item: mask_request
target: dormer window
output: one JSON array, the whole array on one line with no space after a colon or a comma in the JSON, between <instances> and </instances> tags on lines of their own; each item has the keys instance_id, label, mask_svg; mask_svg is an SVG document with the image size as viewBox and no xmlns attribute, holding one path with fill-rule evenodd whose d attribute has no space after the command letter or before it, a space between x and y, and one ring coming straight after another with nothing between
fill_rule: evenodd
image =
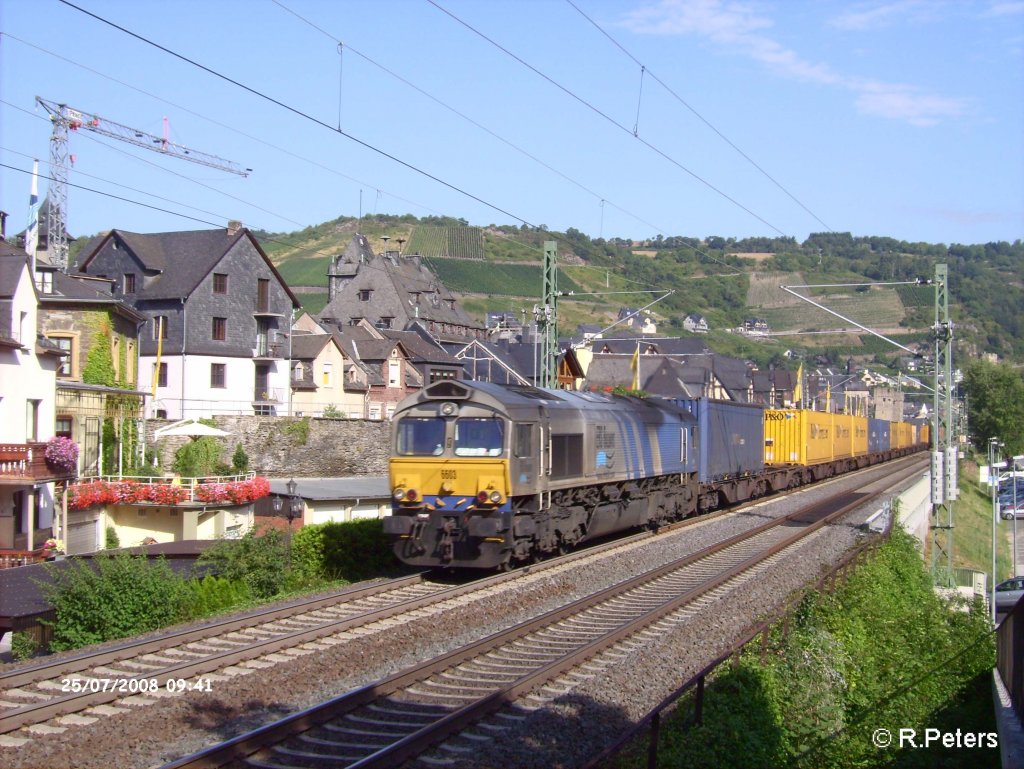
<instances>
[{"instance_id":1,"label":"dormer window","mask_svg":"<svg viewBox=\"0 0 1024 769\"><path fill-rule=\"evenodd\" d=\"M372 294L372 289L362 289L358 291L358 296L359 300L365 302L370 301Z\"/></svg>"},{"instance_id":2,"label":"dormer window","mask_svg":"<svg viewBox=\"0 0 1024 769\"><path fill-rule=\"evenodd\" d=\"M123 276L123 294L133 294L136 290L136 275L133 273L125 273Z\"/></svg>"},{"instance_id":3,"label":"dormer window","mask_svg":"<svg viewBox=\"0 0 1024 769\"><path fill-rule=\"evenodd\" d=\"M49 270L37 270L36 275L36 286L39 292L43 294L53 294L53 272Z\"/></svg>"},{"instance_id":4,"label":"dormer window","mask_svg":"<svg viewBox=\"0 0 1024 769\"><path fill-rule=\"evenodd\" d=\"M394 319L390 317L381 317L375 325L379 330L387 330L392 328Z\"/></svg>"}]
</instances>

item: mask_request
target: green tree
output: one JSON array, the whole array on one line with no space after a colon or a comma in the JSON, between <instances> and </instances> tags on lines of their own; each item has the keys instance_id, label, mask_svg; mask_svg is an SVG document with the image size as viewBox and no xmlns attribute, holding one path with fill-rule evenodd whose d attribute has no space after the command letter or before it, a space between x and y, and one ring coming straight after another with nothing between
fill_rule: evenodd
<instances>
[{"instance_id":1,"label":"green tree","mask_svg":"<svg viewBox=\"0 0 1024 769\"><path fill-rule=\"evenodd\" d=\"M211 436L202 436L184 445L176 451L172 467L174 471L185 477L201 477L217 474L221 463L222 446L217 439Z\"/></svg>"},{"instance_id":2,"label":"green tree","mask_svg":"<svg viewBox=\"0 0 1024 769\"><path fill-rule=\"evenodd\" d=\"M1009 456L1024 453L1024 431L1020 430L1024 422L1024 381L1019 371L1006 364L996 364L983 360L971 362L965 373L962 385L968 401L968 419L972 441L977 449L985 451L990 438L995 437L1005 443L1005 451Z\"/></svg>"}]
</instances>

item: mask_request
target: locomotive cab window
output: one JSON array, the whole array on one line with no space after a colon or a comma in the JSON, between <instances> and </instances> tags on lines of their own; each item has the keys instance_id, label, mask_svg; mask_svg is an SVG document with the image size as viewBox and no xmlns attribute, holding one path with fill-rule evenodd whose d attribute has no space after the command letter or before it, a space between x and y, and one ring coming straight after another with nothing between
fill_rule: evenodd
<instances>
[{"instance_id":1,"label":"locomotive cab window","mask_svg":"<svg viewBox=\"0 0 1024 769\"><path fill-rule=\"evenodd\" d=\"M503 425L499 419L489 418L461 418L456 421L454 451L456 456L500 456L503 448Z\"/></svg>"},{"instance_id":2,"label":"locomotive cab window","mask_svg":"<svg viewBox=\"0 0 1024 769\"><path fill-rule=\"evenodd\" d=\"M419 456L440 455L443 451L445 435L445 420L440 418L410 418L403 419L398 423L396 441L396 454L407 456Z\"/></svg>"}]
</instances>

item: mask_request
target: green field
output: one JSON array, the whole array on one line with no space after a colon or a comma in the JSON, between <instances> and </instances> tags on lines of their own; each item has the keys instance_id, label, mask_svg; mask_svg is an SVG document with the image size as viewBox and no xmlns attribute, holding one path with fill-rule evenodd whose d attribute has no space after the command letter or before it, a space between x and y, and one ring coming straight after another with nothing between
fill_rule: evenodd
<instances>
[{"instance_id":1,"label":"green field","mask_svg":"<svg viewBox=\"0 0 1024 769\"><path fill-rule=\"evenodd\" d=\"M321 257L309 258L297 257L287 259L276 266L287 284L291 286L327 286L327 275L332 257Z\"/></svg>"},{"instance_id":2,"label":"green field","mask_svg":"<svg viewBox=\"0 0 1024 769\"><path fill-rule=\"evenodd\" d=\"M492 263L454 259L435 259L428 260L429 265L448 288L456 292L507 296L530 297L538 301L542 294L543 271L541 265ZM569 277L563 273L558 277L559 291L578 291L580 287Z\"/></svg>"}]
</instances>

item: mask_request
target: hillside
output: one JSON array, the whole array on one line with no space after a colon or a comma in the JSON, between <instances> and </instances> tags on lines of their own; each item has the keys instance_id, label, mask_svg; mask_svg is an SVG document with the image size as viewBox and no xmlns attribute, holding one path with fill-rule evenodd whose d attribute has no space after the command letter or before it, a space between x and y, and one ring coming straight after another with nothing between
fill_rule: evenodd
<instances>
[{"instance_id":1,"label":"hillside","mask_svg":"<svg viewBox=\"0 0 1024 769\"><path fill-rule=\"evenodd\" d=\"M461 295L465 309L480 321L489 310L505 310L528 318L540 299L544 240L557 241L560 291L574 293L559 300L560 331L569 334L580 322L607 326L615 320L619 307L644 307L670 289L674 292L649 308L659 322L659 333L680 334L687 313L703 314L713 330L708 340L716 349L766 362L789 350L801 350L840 361L852 356L884 366L902 353L897 348L783 291L780 286L869 283L877 285L799 289L800 293L852 320L908 346L919 344L930 350L935 288L925 285L884 285L932 278L935 263L949 264L951 310L956 326L959 357L991 352L1015 362L1024 362L1024 243L993 243L971 246L912 243L881 237L854 237L848 233L814 234L801 244L790 238L657 238L637 243L616 239L592 239L572 228L563 233L509 226L470 227L466 221L451 218L378 215L357 220L345 217L293 233L256 233L265 249L309 311L318 312L326 301L326 275L330 257L342 249L357 229L366 235L375 251L400 247L404 253L421 253L446 284ZM724 332L749 317L765 318L774 335L756 341Z\"/></svg>"}]
</instances>

